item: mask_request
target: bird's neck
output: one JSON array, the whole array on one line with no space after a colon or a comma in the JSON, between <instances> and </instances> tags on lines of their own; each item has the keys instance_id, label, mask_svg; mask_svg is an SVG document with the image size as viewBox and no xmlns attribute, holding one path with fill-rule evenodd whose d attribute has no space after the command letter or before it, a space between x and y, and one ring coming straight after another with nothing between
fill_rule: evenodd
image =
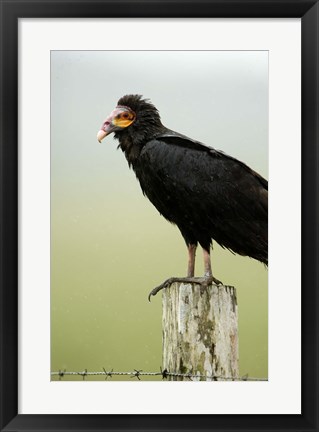
<instances>
[{"instance_id":1,"label":"bird's neck","mask_svg":"<svg viewBox=\"0 0 319 432\"><path fill-rule=\"evenodd\" d=\"M154 138L158 135L164 132L167 129L161 125L161 127L151 128L145 129L141 131L131 129L128 129L119 133L114 135L119 141L119 147L123 151L128 162L130 166L134 169L138 161L139 156L143 148L147 142Z\"/></svg>"},{"instance_id":2,"label":"bird's neck","mask_svg":"<svg viewBox=\"0 0 319 432\"><path fill-rule=\"evenodd\" d=\"M135 167L141 151L144 145L141 143L137 143L136 140L131 138L130 134L124 134L119 137L119 148L123 151L128 162L129 166L133 166L133 168Z\"/></svg>"}]
</instances>

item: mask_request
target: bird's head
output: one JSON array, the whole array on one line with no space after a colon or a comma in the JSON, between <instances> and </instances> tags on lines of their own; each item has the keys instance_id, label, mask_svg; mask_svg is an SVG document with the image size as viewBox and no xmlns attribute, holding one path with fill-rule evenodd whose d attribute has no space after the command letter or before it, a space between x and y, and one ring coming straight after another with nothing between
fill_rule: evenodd
<instances>
[{"instance_id":1,"label":"bird's head","mask_svg":"<svg viewBox=\"0 0 319 432\"><path fill-rule=\"evenodd\" d=\"M125 131L143 131L151 130L155 128L162 127L162 125L159 114L155 106L146 99L143 99L141 95L127 95L118 100L117 105L103 123L97 135L97 138L100 143L107 135L114 132L116 137L118 137Z\"/></svg>"}]
</instances>

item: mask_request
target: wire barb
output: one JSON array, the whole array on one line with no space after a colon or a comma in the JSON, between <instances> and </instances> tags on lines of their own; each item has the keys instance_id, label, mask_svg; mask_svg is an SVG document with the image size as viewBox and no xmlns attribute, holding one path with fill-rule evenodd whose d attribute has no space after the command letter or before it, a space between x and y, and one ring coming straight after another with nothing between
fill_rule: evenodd
<instances>
[{"instance_id":1,"label":"wire barb","mask_svg":"<svg viewBox=\"0 0 319 432\"><path fill-rule=\"evenodd\" d=\"M168 375L168 370L166 369L163 370L161 366L160 369L162 376L162 380L163 380L167 379Z\"/></svg>"},{"instance_id":2,"label":"wire barb","mask_svg":"<svg viewBox=\"0 0 319 432\"><path fill-rule=\"evenodd\" d=\"M83 370L85 371L79 372L78 371L78 375L81 375L83 379L84 382L85 378L88 374L87 369Z\"/></svg>"},{"instance_id":3,"label":"wire barb","mask_svg":"<svg viewBox=\"0 0 319 432\"><path fill-rule=\"evenodd\" d=\"M133 376L130 377L132 378L136 377L139 381L140 379L140 377L142 370L138 370L134 369L135 373L134 371Z\"/></svg>"},{"instance_id":4,"label":"wire barb","mask_svg":"<svg viewBox=\"0 0 319 432\"><path fill-rule=\"evenodd\" d=\"M113 368L111 371L107 372L105 368L103 367L104 372L106 376L105 380L107 380L108 377L112 378L112 376Z\"/></svg>"},{"instance_id":5,"label":"wire barb","mask_svg":"<svg viewBox=\"0 0 319 432\"><path fill-rule=\"evenodd\" d=\"M60 370L59 371L58 373L59 377L60 382L61 380L65 374L66 370L65 368L64 371Z\"/></svg>"}]
</instances>

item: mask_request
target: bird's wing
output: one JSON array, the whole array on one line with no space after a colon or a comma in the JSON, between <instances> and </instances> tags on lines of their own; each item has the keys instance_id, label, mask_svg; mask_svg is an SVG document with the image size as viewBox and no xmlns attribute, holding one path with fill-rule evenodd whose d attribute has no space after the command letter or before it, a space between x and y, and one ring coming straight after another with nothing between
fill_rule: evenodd
<instances>
[{"instance_id":1,"label":"bird's wing","mask_svg":"<svg viewBox=\"0 0 319 432\"><path fill-rule=\"evenodd\" d=\"M162 140L166 142L181 146L186 148L190 148L204 151L210 154L216 158L222 157L235 162L244 168L248 172L256 178L264 188L268 191L268 181L241 161L227 154L220 150L217 150L212 147L208 146L201 142L188 137L177 132L171 130L167 130L166 132L156 136L156 139Z\"/></svg>"},{"instance_id":2,"label":"bird's wing","mask_svg":"<svg viewBox=\"0 0 319 432\"><path fill-rule=\"evenodd\" d=\"M176 223L184 234L190 238L214 238L220 245L240 254L251 256L263 262L267 261L268 203L268 182L243 163L227 155L178 134L160 134L146 144L140 155L140 164L137 172L143 191L158 209L162 215L172 222Z\"/></svg>"}]
</instances>

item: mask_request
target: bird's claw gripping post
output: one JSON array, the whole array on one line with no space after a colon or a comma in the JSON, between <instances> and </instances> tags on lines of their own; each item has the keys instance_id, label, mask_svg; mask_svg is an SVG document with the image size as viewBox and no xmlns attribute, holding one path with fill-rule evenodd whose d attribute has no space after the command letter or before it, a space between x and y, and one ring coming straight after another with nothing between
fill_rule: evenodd
<instances>
[{"instance_id":1,"label":"bird's claw gripping post","mask_svg":"<svg viewBox=\"0 0 319 432\"><path fill-rule=\"evenodd\" d=\"M173 282L173 280L171 280L176 278L169 278L161 284L153 289L149 294L148 297L149 303L151 300L151 296L155 296L159 291L170 286Z\"/></svg>"},{"instance_id":2,"label":"bird's claw gripping post","mask_svg":"<svg viewBox=\"0 0 319 432\"><path fill-rule=\"evenodd\" d=\"M194 283L199 285L204 288L213 283L217 285L221 285L223 283L222 282L212 276L207 276L209 277L194 278L196 277L172 277L168 279L158 286L156 287L149 293L148 298L149 302L151 301L151 297L156 295L157 293L163 289L167 288L172 284L176 282L185 283Z\"/></svg>"}]
</instances>

